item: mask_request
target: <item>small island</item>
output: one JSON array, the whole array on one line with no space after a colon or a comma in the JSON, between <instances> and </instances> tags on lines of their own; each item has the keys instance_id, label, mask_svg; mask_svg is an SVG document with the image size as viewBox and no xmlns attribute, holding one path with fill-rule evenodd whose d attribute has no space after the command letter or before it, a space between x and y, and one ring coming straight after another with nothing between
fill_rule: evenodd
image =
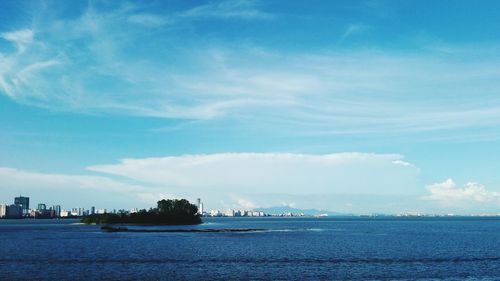
<instances>
[{"instance_id":1,"label":"small island","mask_svg":"<svg viewBox=\"0 0 500 281\"><path fill-rule=\"evenodd\" d=\"M202 221L196 205L192 204L187 199L173 200L166 200L164 199L157 202L157 208L152 208L148 210L143 209L135 213L128 214L124 213L116 214L94 214L86 216L81 219L81 222L87 224L132 224L155 225L185 225L200 224Z\"/></svg>"}]
</instances>

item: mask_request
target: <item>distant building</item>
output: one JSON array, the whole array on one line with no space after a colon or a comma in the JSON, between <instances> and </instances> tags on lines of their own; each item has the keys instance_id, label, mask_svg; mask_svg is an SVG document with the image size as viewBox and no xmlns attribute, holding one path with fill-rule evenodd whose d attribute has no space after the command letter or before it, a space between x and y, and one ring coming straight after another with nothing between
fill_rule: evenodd
<instances>
[{"instance_id":1,"label":"distant building","mask_svg":"<svg viewBox=\"0 0 500 281\"><path fill-rule=\"evenodd\" d=\"M251 216L258 217L264 216L264 212L260 211L252 211L251 214Z\"/></svg>"},{"instance_id":2,"label":"distant building","mask_svg":"<svg viewBox=\"0 0 500 281\"><path fill-rule=\"evenodd\" d=\"M42 203L39 203L37 207L37 210L41 212L45 211L47 208L46 209L46 204Z\"/></svg>"},{"instance_id":3,"label":"distant building","mask_svg":"<svg viewBox=\"0 0 500 281\"><path fill-rule=\"evenodd\" d=\"M6 218L7 216L8 209L8 205L4 204L0 204L0 218Z\"/></svg>"},{"instance_id":4,"label":"distant building","mask_svg":"<svg viewBox=\"0 0 500 281\"><path fill-rule=\"evenodd\" d=\"M107 210L105 209L99 209L98 211L97 209L97 214L106 214L107 212Z\"/></svg>"},{"instance_id":5,"label":"distant building","mask_svg":"<svg viewBox=\"0 0 500 281\"><path fill-rule=\"evenodd\" d=\"M218 210L211 210L210 212L210 216L217 217L222 215L222 213Z\"/></svg>"},{"instance_id":6,"label":"distant building","mask_svg":"<svg viewBox=\"0 0 500 281\"><path fill-rule=\"evenodd\" d=\"M197 198L197 202L198 214L202 215L203 213L203 203L202 203L200 198Z\"/></svg>"},{"instance_id":7,"label":"distant building","mask_svg":"<svg viewBox=\"0 0 500 281\"><path fill-rule=\"evenodd\" d=\"M92 215L95 214L95 208L93 205L90 210L90 214Z\"/></svg>"},{"instance_id":8,"label":"distant building","mask_svg":"<svg viewBox=\"0 0 500 281\"><path fill-rule=\"evenodd\" d=\"M7 207L7 218L22 218L23 214L23 209L21 206L17 205L11 205Z\"/></svg>"},{"instance_id":9,"label":"distant building","mask_svg":"<svg viewBox=\"0 0 500 281\"><path fill-rule=\"evenodd\" d=\"M56 217L60 217L61 213L61 207L60 205L56 205L52 207L53 213L54 211L54 216Z\"/></svg>"},{"instance_id":10,"label":"distant building","mask_svg":"<svg viewBox=\"0 0 500 281\"><path fill-rule=\"evenodd\" d=\"M29 197L18 196L20 197L14 197L14 204L18 206L21 206L22 209L24 214L27 214L29 211Z\"/></svg>"},{"instance_id":11,"label":"distant building","mask_svg":"<svg viewBox=\"0 0 500 281\"><path fill-rule=\"evenodd\" d=\"M262 217L269 216L269 215L262 211L244 210L238 210L230 209L225 212L221 212L218 210L212 210L208 213L205 215L209 216L216 217L222 216L227 217Z\"/></svg>"}]
</instances>

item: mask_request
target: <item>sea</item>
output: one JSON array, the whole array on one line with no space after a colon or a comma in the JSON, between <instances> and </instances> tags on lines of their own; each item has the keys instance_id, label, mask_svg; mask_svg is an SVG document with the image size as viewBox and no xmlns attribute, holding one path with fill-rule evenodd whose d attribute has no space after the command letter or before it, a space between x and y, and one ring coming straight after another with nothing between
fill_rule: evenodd
<instances>
[{"instance_id":1,"label":"sea","mask_svg":"<svg viewBox=\"0 0 500 281\"><path fill-rule=\"evenodd\" d=\"M249 229L253 231L238 232L105 232L95 225L82 225L76 220L0 220L0 280L500 280L500 218L475 217L415 218L380 217L376 218L348 217L306 218L204 218L202 225L188 226L134 227L140 229L169 230L188 229Z\"/></svg>"}]
</instances>

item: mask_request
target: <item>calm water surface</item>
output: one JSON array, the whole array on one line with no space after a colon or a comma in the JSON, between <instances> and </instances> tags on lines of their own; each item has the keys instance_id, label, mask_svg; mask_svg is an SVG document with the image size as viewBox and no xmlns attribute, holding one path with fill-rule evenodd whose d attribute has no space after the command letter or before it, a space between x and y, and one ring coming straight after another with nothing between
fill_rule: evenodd
<instances>
[{"instance_id":1,"label":"calm water surface","mask_svg":"<svg viewBox=\"0 0 500 281\"><path fill-rule=\"evenodd\" d=\"M212 280L216 279L229 280L500 280L500 219L477 218L373 219L348 218L208 218L203 225L168 228L263 228L269 231L242 233L104 233L96 226L80 225L68 220L0 220L0 280Z\"/></svg>"}]
</instances>

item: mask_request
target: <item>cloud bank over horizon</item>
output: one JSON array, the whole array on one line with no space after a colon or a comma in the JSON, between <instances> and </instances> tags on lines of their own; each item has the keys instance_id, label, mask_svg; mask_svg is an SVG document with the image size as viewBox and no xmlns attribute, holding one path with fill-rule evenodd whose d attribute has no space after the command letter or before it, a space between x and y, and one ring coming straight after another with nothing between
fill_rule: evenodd
<instances>
[{"instance_id":1,"label":"cloud bank over horizon","mask_svg":"<svg viewBox=\"0 0 500 281\"><path fill-rule=\"evenodd\" d=\"M420 169L405 161L403 156L395 154L378 154L353 152L318 155L286 153L228 153L174 156L138 159L122 159L117 164L97 165L87 167L91 174L70 175L45 173L0 167L0 187L5 194L16 195L20 192L31 196L41 202L63 202L68 206L76 206L83 198L98 206L119 208L148 207L163 198L187 198L191 200L201 197L210 209L254 209L262 207L287 206L322 209L347 213L367 214L381 212L397 212L412 211L441 213L451 209L458 213L469 214L476 210L491 212L500 200L499 192L489 191L479 183L468 183L462 188L458 188L452 179L422 187L419 178ZM377 203L373 204L373 198L377 199Z\"/></svg>"},{"instance_id":2,"label":"cloud bank over horizon","mask_svg":"<svg viewBox=\"0 0 500 281\"><path fill-rule=\"evenodd\" d=\"M284 153L221 153L219 154L171 156L162 158L124 159L117 164L89 166L87 170L98 173L90 175L75 175L47 174L8 168L0 168L0 180L5 188L12 190L23 190L27 193L41 194L40 190L50 189L56 192L85 193L92 195L96 192L111 196L125 194L133 202L153 203L164 196L196 198L201 197L219 208L228 207L256 207L271 206L282 197L326 195L330 197L341 194L354 196L381 195L419 194L420 189L417 178L419 169L404 161L401 155L389 154L343 153L319 155ZM328 206L323 201L324 208L336 209L336 205ZM266 202L265 196L270 196L272 200Z\"/></svg>"},{"instance_id":3,"label":"cloud bank over horizon","mask_svg":"<svg viewBox=\"0 0 500 281\"><path fill-rule=\"evenodd\" d=\"M419 192L415 180L419 169L406 162L402 161L403 157L399 155L387 154L345 153L314 155L286 153L221 153L206 155L188 155L157 158L135 159L122 159L119 164L91 166L86 169L96 172L129 178L138 181L163 185L179 191L202 192L229 192L237 190L247 193L276 193L299 194L308 193L312 194L327 193L366 194L372 193L385 194L397 194L403 189L407 192L411 190Z\"/></svg>"}]
</instances>

